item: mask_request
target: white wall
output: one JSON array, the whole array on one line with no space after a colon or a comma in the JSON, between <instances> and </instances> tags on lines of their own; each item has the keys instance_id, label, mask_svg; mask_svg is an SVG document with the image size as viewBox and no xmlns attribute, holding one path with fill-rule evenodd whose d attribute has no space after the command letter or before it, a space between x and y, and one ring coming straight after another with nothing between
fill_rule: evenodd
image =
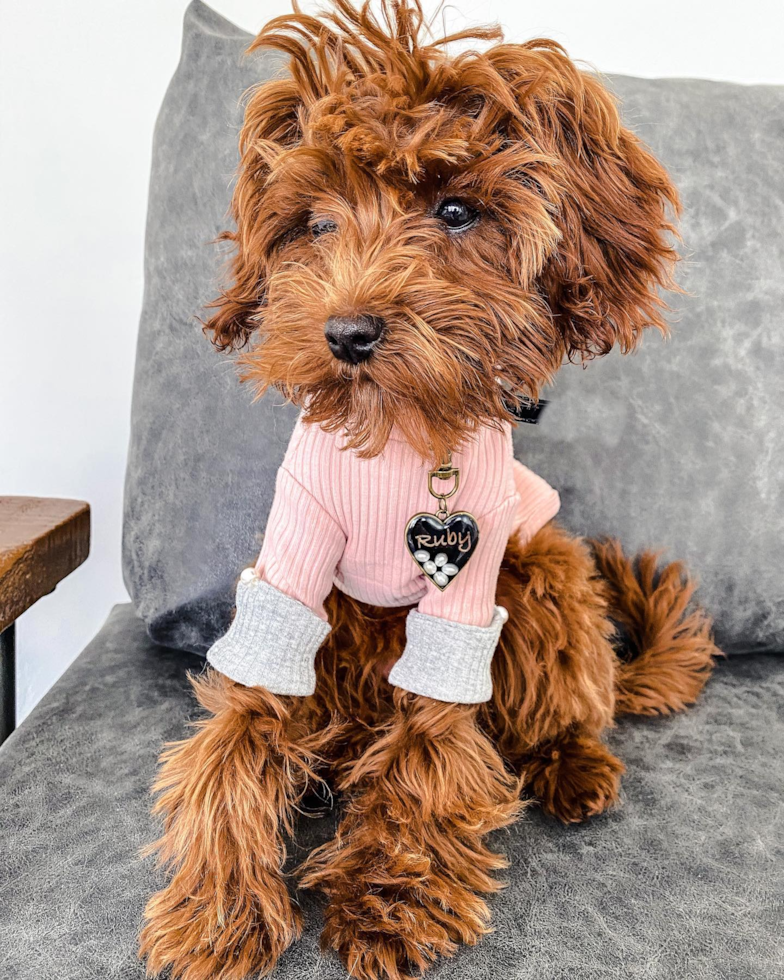
<instances>
[{"instance_id":1,"label":"white wall","mask_svg":"<svg viewBox=\"0 0 784 980\"><path fill-rule=\"evenodd\" d=\"M0 479L0 493L86 498L93 507L93 546L88 562L20 619L18 626L19 714L24 716L100 627L112 603L127 600L120 573L121 506L136 329L142 290L143 234L151 136L157 109L178 57L180 22L187 0L0 0ZM660 0L655 6L623 0L548 0L548 4L495 0L454 0L447 23L460 24L455 6L473 23L499 18L513 38L552 35L572 53L605 71L644 75L699 76L742 82L784 83L784 4L779 0ZM288 6L283 0L215 0L215 8L251 31Z\"/></svg>"}]
</instances>

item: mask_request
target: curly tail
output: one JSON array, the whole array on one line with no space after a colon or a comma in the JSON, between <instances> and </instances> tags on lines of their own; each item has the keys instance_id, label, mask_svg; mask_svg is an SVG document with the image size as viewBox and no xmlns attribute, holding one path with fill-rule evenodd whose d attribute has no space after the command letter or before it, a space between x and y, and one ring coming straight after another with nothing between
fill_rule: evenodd
<instances>
[{"instance_id":1,"label":"curly tail","mask_svg":"<svg viewBox=\"0 0 784 980\"><path fill-rule=\"evenodd\" d=\"M620 660L617 678L616 714L663 715L683 710L695 701L707 681L714 666L714 658L723 654L713 643L710 618L699 608L690 606L696 585L680 562L669 563L657 571L658 555L651 551L642 552L633 562L624 555L619 542L612 540L592 541L598 571L605 580L609 596L610 614L628 639L629 657Z\"/></svg>"}]
</instances>

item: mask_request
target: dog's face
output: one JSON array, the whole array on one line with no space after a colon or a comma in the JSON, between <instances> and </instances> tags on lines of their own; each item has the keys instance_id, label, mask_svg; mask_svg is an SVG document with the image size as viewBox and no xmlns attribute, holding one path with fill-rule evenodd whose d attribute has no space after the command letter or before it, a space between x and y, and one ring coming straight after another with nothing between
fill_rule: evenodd
<instances>
[{"instance_id":1,"label":"dog's face","mask_svg":"<svg viewBox=\"0 0 784 980\"><path fill-rule=\"evenodd\" d=\"M233 204L237 227L231 285L217 302L208 326L221 349L251 345L242 357L245 376L262 390L273 385L305 408L307 418L331 430L347 430L351 447L368 456L381 452L394 425L425 458L440 459L476 427L508 419L508 395L534 397L567 357L585 358L608 352L615 343L630 351L647 325L664 330L657 287L668 284L675 253L668 240L667 206L677 207L677 196L664 170L619 120L616 104L595 77L580 73L553 42L504 45L448 58L439 43L423 43L419 3L382 4L382 23L338 0L334 16L319 20L298 14L272 21L254 43L290 53L291 75L259 86L249 102L241 141L242 162ZM494 30L471 35L493 39Z\"/></svg>"}]
</instances>

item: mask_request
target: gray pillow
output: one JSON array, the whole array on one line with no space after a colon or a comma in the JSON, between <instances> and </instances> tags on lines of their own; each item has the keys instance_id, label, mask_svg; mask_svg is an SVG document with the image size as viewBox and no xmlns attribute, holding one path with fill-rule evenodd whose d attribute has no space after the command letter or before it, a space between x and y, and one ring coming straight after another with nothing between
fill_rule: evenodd
<instances>
[{"instance_id":1,"label":"gray pillow","mask_svg":"<svg viewBox=\"0 0 784 980\"><path fill-rule=\"evenodd\" d=\"M625 121L647 141L675 177L685 199L683 286L669 344L649 335L638 355L563 368L538 427L521 426L516 433L517 455L562 492L562 522L582 535L618 535L629 550L653 546L687 562L702 580L701 599L716 619L717 640L729 651L784 649L784 591L779 566L784 543L781 466L784 454L783 371L784 247L784 89L689 80L650 80L616 77L609 80L624 103ZM280 68L272 55L242 58L249 37L197 0L186 10L182 59L167 92L156 127L146 243L146 288L139 337L125 503L123 555L125 582L153 640L200 653L227 627L237 571L255 557L270 506L276 473L296 414L274 393L251 405L251 393L239 386L231 360L214 352L195 318L216 292L224 255L211 241L226 226L243 91Z\"/></svg>"}]
</instances>

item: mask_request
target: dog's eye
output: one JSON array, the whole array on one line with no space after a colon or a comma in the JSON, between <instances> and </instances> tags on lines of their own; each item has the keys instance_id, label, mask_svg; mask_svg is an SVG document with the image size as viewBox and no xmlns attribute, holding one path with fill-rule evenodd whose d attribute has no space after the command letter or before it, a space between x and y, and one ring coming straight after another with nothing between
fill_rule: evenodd
<instances>
[{"instance_id":1,"label":"dog's eye","mask_svg":"<svg viewBox=\"0 0 784 980\"><path fill-rule=\"evenodd\" d=\"M475 224L479 217L479 211L459 199L448 199L440 204L435 214L450 230L461 231Z\"/></svg>"},{"instance_id":2,"label":"dog's eye","mask_svg":"<svg viewBox=\"0 0 784 980\"><path fill-rule=\"evenodd\" d=\"M337 231L337 223L330 219L321 219L312 223L310 227L311 232L314 238Z\"/></svg>"}]
</instances>

